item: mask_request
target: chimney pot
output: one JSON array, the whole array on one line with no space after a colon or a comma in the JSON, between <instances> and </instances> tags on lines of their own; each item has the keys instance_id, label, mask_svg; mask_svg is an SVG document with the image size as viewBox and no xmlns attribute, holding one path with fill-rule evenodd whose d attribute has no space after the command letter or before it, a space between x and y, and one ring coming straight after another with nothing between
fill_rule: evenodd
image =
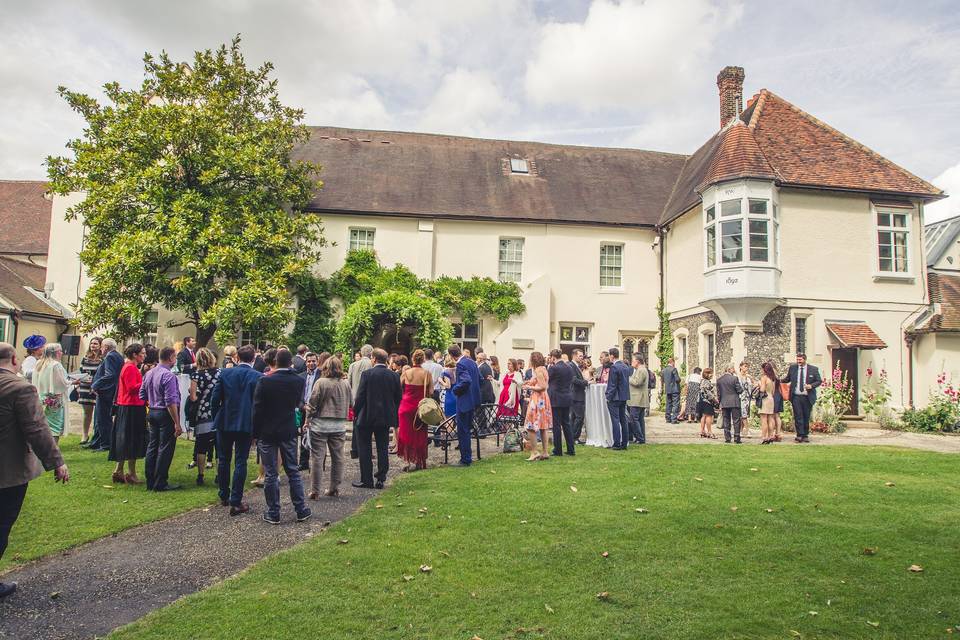
<instances>
[{"instance_id":1,"label":"chimney pot","mask_svg":"<svg viewBox=\"0 0 960 640\"><path fill-rule=\"evenodd\" d=\"M745 75L744 68L736 66L727 66L717 75L717 83L720 99L720 125L721 129L739 116L743 109L743 82Z\"/></svg>"}]
</instances>

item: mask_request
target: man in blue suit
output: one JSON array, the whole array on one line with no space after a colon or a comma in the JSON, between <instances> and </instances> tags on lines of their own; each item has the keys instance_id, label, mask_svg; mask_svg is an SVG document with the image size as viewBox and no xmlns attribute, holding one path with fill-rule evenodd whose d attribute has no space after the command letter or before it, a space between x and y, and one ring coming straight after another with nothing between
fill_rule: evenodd
<instances>
[{"instance_id":1,"label":"man in blue suit","mask_svg":"<svg viewBox=\"0 0 960 640\"><path fill-rule=\"evenodd\" d=\"M96 393L94 429L94 435L87 447L94 451L109 451L111 446L113 427L113 407L116 397L120 373L124 363L124 357L116 350L117 344L112 338L105 338L101 344L101 350L103 354L103 359L97 369L91 384L91 389Z\"/></svg>"},{"instance_id":2,"label":"man in blue suit","mask_svg":"<svg viewBox=\"0 0 960 640\"><path fill-rule=\"evenodd\" d=\"M629 380L633 372L627 364L619 360L619 348L613 347L608 350L608 362L604 364L610 368L605 392L608 409L611 417L613 437L613 449L620 450L626 450L629 437L629 426L626 413L626 403L630 396Z\"/></svg>"},{"instance_id":3,"label":"man in blue suit","mask_svg":"<svg viewBox=\"0 0 960 640\"><path fill-rule=\"evenodd\" d=\"M456 422L461 460L454 466L469 466L472 462L471 439L471 430L475 408L481 404L481 389L479 369L476 363L470 358L464 356L459 345L453 344L448 349L448 354L456 360L456 381L452 389L457 401Z\"/></svg>"},{"instance_id":4,"label":"man in blue suit","mask_svg":"<svg viewBox=\"0 0 960 640\"><path fill-rule=\"evenodd\" d=\"M230 506L230 516L249 512L249 506L242 501L253 428L252 419L254 390L263 374L252 368L256 349L251 345L244 345L238 349L239 366L221 370L219 378L212 392L211 407L214 414L214 426L217 436L219 497L223 506ZM230 457L235 456L231 491Z\"/></svg>"},{"instance_id":5,"label":"man in blue suit","mask_svg":"<svg viewBox=\"0 0 960 640\"><path fill-rule=\"evenodd\" d=\"M796 432L795 443L809 443L809 425L812 409L816 401L817 389L822 383L822 378L818 368L807 363L805 353L798 353L796 357L796 364L790 365L787 375L780 380L790 384L789 398L792 405Z\"/></svg>"}]
</instances>

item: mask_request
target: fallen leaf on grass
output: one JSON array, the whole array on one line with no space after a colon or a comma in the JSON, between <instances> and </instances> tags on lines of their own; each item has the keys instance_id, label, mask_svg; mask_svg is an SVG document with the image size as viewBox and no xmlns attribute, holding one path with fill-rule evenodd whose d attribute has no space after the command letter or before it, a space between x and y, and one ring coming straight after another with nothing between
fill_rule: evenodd
<instances>
[{"instance_id":1,"label":"fallen leaf on grass","mask_svg":"<svg viewBox=\"0 0 960 640\"><path fill-rule=\"evenodd\" d=\"M886 482L885 485L887 487L892 487L896 486L894 482Z\"/></svg>"},{"instance_id":2,"label":"fallen leaf on grass","mask_svg":"<svg viewBox=\"0 0 960 640\"><path fill-rule=\"evenodd\" d=\"M576 486L572 486L571 484L570 489L571 491L575 493L579 491L578 490Z\"/></svg>"},{"instance_id":3,"label":"fallen leaf on grass","mask_svg":"<svg viewBox=\"0 0 960 640\"><path fill-rule=\"evenodd\" d=\"M398 507L402 507L403 505L403 503L401 502L397 502L395 506Z\"/></svg>"},{"instance_id":4,"label":"fallen leaf on grass","mask_svg":"<svg viewBox=\"0 0 960 640\"><path fill-rule=\"evenodd\" d=\"M750 468L750 471L753 472L757 472L760 470L757 468Z\"/></svg>"},{"instance_id":5,"label":"fallen leaf on grass","mask_svg":"<svg viewBox=\"0 0 960 640\"><path fill-rule=\"evenodd\" d=\"M877 551L877 547L864 547L861 554L869 556L875 555Z\"/></svg>"},{"instance_id":6,"label":"fallen leaf on grass","mask_svg":"<svg viewBox=\"0 0 960 640\"><path fill-rule=\"evenodd\" d=\"M380 509L384 508L384 505L382 504L376 504L375 507L376 509Z\"/></svg>"},{"instance_id":7,"label":"fallen leaf on grass","mask_svg":"<svg viewBox=\"0 0 960 640\"><path fill-rule=\"evenodd\" d=\"M764 510L768 513L773 513L775 510L771 508L768 508Z\"/></svg>"},{"instance_id":8,"label":"fallen leaf on grass","mask_svg":"<svg viewBox=\"0 0 960 640\"><path fill-rule=\"evenodd\" d=\"M694 480L700 482L704 481L703 480L703 478L699 477L694 477Z\"/></svg>"},{"instance_id":9,"label":"fallen leaf on grass","mask_svg":"<svg viewBox=\"0 0 960 640\"><path fill-rule=\"evenodd\" d=\"M878 628L881 624L878 622L870 621L866 621L866 624L874 628Z\"/></svg>"},{"instance_id":10,"label":"fallen leaf on grass","mask_svg":"<svg viewBox=\"0 0 960 640\"><path fill-rule=\"evenodd\" d=\"M520 524L524 525L522 524L526 524L529 522L526 520L522 520L521 519Z\"/></svg>"},{"instance_id":11,"label":"fallen leaf on grass","mask_svg":"<svg viewBox=\"0 0 960 640\"><path fill-rule=\"evenodd\" d=\"M450 554L447 552L443 550L439 551L440 555L447 557L450 557Z\"/></svg>"},{"instance_id":12,"label":"fallen leaf on grass","mask_svg":"<svg viewBox=\"0 0 960 640\"><path fill-rule=\"evenodd\" d=\"M643 508L638 508L634 510L638 513L649 513L649 511L647 509Z\"/></svg>"},{"instance_id":13,"label":"fallen leaf on grass","mask_svg":"<svg viewBox=\"0 0 960 640\"><path fill-rule=\"evenodd\" d=\"M402 576L403 580L408 582L414 579L414 576L410 575L404 575Z\"/></svg>"},{"instance_id":14,"label":"fallen leaf on grass","mask_svg":"<svg viewBox=\"0 0 960 640\"><path fill-rule=\"evenodd\" d=\"M802 634L798 631L794 630L790 630L790 633L792 637L801 638Z\"/></svg>"},{"instance_id":15,"label":"fallen leaf on grass","mask_svg":"<svg viewBox=\"0 0 960 640\"><path fill-rule=\"evenodd\" d=\"M476 592L471 592L470 595L473 598L477 598L478 596Z\"/></svg>"},{"instance_id":16,"label":"fallen leaf on grass","mask_svg":"<svg viewBox=\"0 0 960 640\"><path fill-rule=\"evenodd\" d=\"M419 570L423 573L429 573L432 571L432 567L424 564L420 566Z\"/></svg>"},{"instance_id":17,"label":"fallen leaf on grass","mask_svg":"<svg viewBox=\"0 0 960 640\"><path fill-rule=\"evenodd\" d=\"M724 527L724 525L720 523L714 524L715 528L719 529Z\"/></svg>"},{"instance_id":18,"label":"fallen leaf on grass","mask_svg":"<svg viewBox=\"0 0 960 640\"><path fill-rule=\"evenodd\" d=\"M605 591L596 594L596 598L599 600L608 600L609 598L609 593Z\"/></svg>"},{"instance_id":19,"label":"fallen leaf on grass","mask_svg":"<svg viewBox=\"0 0 960 640\"><path fill-rule=\"evenodd\" d=\"M908 571L916 573L919 573L924 571L923 567L919 565L913 564L908 568Z\"/></svg>"},{"instance_id":20,"label":"fallen leaf on grass","mask_svg":"<svg viewBox=\"0 0 960 640\"><path fill-rule=\"evenodd\" d=\"M609 552L605 551L601 553L601 555L604 559L605 558L609 557Z\"/></svg>"},{"instance_id":21,"label":"fallen leaf on grass","mask_svg":"<svg viewBox=\"0 0 960 640\"><path fill-rule=\"evenodd\" d=\"M426 513L428 512L428 508L424 506L419 509L418 508L419 513Z\"/></svg>"},{"instance_id":22,"label":"fallen leaf on grass","mask_svg":"<svg viewBox=\"0 0 960 640\"><path fill-rule=\"evenodd\" d=\"M470 639L473 640L483 640L480 636L476 635L475 635Z\"/></svg>"},{"instance_id":23,"label":"fallen leaf on grass","mask_svg":"<svg viewBox=\"0 0 960 640\"><path fill-rule=\"evenodd\" d=\"M491 475L492 474L496 474L496 471L494 470L490 470Z\"/></svg>"},{"instance_id":24,"label":"fallen leaf on grass","mask_svg":"<svg viewBox=\"0 0 960 640\"><path fill-rule=\"evenodd\" d=\"M818 612L816 611L808 611L808 614L811 616L817 616L818 614Z\"/></svg>"},{"instance_id":25,"label":"fallen leaf on grass","mask_svg":"<svg viewBox=\"0 0 960 640\"><path fill-rule=\"evenodd\" d=\"M544 604L546 611L552 614L554 613L554 610L555 609L551 608L549 604Z\"/></svg>"},{"instance_id":26,"label":"fallen leaf on grass","mask_svg":"<svg viewBox=\"0 0 960 640\"><path fill-rule=\"evenodd\" d=\"M114 489L114 486L110 485L102 485L102 488L109 489Z\"/></svg>"},{"instance_id":27,"label":"fallen leaf on grass","mask_svg":"<svg viewBox=\"0 0 960 640\"><path fill-rule=\"evenodd\" d=\"M731 512L736 512L738 511L738 507L737 506L733 506L730 508Z\"/></svg>"},{"instance_id":28,"label":"fallen leaf on grass","mask_svg":"<svg viewBox=\"0 0 960 640\"><path fill-rule=\"evenodd\" d=\"M52 599L56 599L59 598L61 592L57 591L55 592L50 593L49 597Z\"/></svg>"},{"instance_id":29,"label":"fallen leaf on grass","mask_svg":"<svg viewBox=\"0 0 960 640\"><path fill-rule=\"evenodd\" d=\"M338 544L346 544L350 541L347 539L340 539L339 541L338 539Z\"/></svg>"}]
</instances>

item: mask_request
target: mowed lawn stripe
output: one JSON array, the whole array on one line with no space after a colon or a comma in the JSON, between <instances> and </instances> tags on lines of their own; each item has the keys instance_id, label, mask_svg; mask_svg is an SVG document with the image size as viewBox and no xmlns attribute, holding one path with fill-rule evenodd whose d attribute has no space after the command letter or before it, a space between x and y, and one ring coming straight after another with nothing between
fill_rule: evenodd
<instances>
[{"instance_id":1,"label":"mowed lawn stripe","mask_svg":"<svg viewBox=\"0 0 960 640\"><path fill-rule=\"evenodd\" d=\"M311 637L382 638L736 638L831 637L939 637L960 621L960 548L950 532L960 513L954 456L924 452L864 447L712 447L661 445L616 452L581 448L577 457L528 464L518 455L488 459L468 470L442 469L408 475L353 516L304 544L259 563L243 575L181 601L115 633L116 638L294 638ZM911 563L924 566L922 574L907 571Z\"/></svg>"}]
</instances>

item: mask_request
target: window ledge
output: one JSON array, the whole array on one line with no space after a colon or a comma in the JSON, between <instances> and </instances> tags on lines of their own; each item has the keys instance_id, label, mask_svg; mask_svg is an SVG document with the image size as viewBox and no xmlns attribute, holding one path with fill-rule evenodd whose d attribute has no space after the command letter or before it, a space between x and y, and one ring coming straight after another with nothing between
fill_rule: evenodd
<instances>
[{"instance_id":1,"label":"window ledge","mask_svg":"<svg viewBox=\"0 0 960 640\"><path fill-rule=\"evenodd\" d=\"M888 281L895 282L914 283L916 279L914 275L907 273L889 273L873 273L873 280L876 282Z\"/></svg>"},{"instance_id":2,"label":"window ledge","mask_svg":"<svg viewBox=\"0 0 960 640\"><path fill-rule=\"evenodd\" d=\"M602 287L598 289L598 293L603 294L622 294L626 293L625 287Z\"/></svg>"}]
</instances>

